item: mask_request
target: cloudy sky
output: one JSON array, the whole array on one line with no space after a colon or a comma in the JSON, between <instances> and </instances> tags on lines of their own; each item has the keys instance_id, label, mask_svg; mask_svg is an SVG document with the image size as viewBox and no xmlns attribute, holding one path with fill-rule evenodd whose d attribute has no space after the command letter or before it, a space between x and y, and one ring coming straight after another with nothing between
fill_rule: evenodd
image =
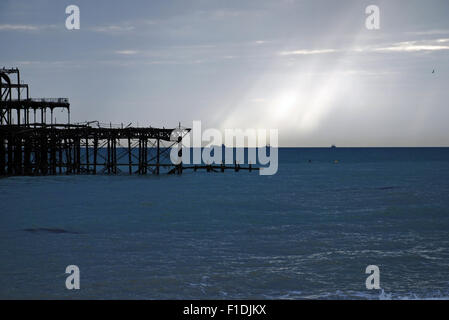
<instances>
[{"instance_id":1,"label":"cloudy sky","mask_svg":"<svg viewBox=\"0 0 449 320\"><path fill-rule=\"evenodd\" d=\"M280 146L449 146L449 0L408 1L351 0L333 1L311 0L206 0L78 1L44 0L38 1L0 0L0 66L20 67L23 80L31 85L31 97L69 97L72 108L72 121L98 120L102 122L122 123L172 127L180 123L190 127L193 120L201 120L204 128L278 128ZM69 31L65 27L65 7L71 4L79 5L81 13L81 29ZM380 7L380 30L368 30L365 26L365 8L372 4Z\"/></svg>"}]
</instances>

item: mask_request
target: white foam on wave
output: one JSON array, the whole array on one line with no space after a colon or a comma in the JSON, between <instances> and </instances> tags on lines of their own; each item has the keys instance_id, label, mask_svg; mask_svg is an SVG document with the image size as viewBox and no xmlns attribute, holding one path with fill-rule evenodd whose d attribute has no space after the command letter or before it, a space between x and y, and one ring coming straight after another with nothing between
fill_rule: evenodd
<instances>
[{"instance_id":1,"label":"white foam on wave","mask_svg":"<svg viewBox=\"0 0 449 320\"><path fill-rule=\"evenodd\" d=\"M292 291L282 295L266 295L265 298L270 299L296 299L341 300L360 300L358 299L367 300L449 300L449 295L444 294L440 291L437 291L426 294L408 293L400 293L386 292L383 288L378 292L374 292L352 291L346 292L339 290L332 292L324 292L317 294L305 294L299 291Z\"/></svg>"},{"instance_id":2,"label":"white foam on wave","mask_svg":"<svg viewBox=\"0 0 449 320\"><path fill-rule=\"evenodd\" d=\"M449 296L444 294L440 291L432 292L424 295L410 292L411 293L401 293L387 292L383 289L381 289L379 294L371 294L364 292L353 292L345 296L346 299L357 298L373 300L449 300Z\"/></svg>"}]
</instances>

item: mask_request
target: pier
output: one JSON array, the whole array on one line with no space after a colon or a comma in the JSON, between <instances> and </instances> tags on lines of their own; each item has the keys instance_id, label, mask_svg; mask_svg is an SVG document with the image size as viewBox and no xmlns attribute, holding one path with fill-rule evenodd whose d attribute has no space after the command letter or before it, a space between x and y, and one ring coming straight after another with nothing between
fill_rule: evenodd
<instances>
[{"instance_id":1,"label":"pier","mask_svg":"<svg viewBox=\"0 0 449 320\"><path fill-rule=\"evenodd\" d=\"M182 156L182 139L191 129L182 127L170 128L134 127L130 124L126 126L122 125L102 124L97 121L71 124L69 98L30 98L29 85L21 82L19 68L0 68L0 176L79 174L162 174L180 174L185 170L204 170L208 172L222 172L231 169L237 172L241 170L259 170L250 165L246 167L238 165L227 166L223 165L213 165L183 166L182 162L174 165L170 160L170 151L172 147L179 147L178 156ZM65 112L66 118L63 122L54 118L54 112L57 108Z\"/></svg>"}]
</instances>

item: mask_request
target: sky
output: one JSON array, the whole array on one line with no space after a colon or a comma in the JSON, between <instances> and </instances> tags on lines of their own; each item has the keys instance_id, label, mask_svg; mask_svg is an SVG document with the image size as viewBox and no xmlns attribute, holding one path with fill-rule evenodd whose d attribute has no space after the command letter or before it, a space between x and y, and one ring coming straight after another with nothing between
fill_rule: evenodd
<instances>
[{"instance_id":1,"label":"sky","mask_svg":"<svg viewBox=\"0 0 449 320\"><path fill-rule=\"evenodd\" d=\"M0 67L20 67L22 80L29 84L31 97L69 97L72 123L95 120L105 123L174 127L180 123L188 127L196 120L202 120L202 128L279 129L279 146L317 147L334 145L351 147L364 146L449 146L449 137L449 0L391 0L387 1L365 0L324 1L320 0L140 0L116 1L0 0ZM67 30L65 7L74 4L80 7L80 30ZM368 30L365 25L367 5L377 5L380 10L380 30ZM66 117L58 111L56 117L62 119Z\"/></svg>"}]
</instances>

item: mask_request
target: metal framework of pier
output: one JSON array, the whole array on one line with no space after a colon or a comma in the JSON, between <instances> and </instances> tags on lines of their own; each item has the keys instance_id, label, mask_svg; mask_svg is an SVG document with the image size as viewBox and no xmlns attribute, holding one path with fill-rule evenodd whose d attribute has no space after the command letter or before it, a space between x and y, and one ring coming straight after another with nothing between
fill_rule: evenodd
<instances>
[{"instance_id":1,"label":"metal framework of pier","mask_svg":"<svg viewBox=\"0 0 449 320\"><path fill-rule=\"evenodd\" d=\"M106 173L110 174L129 173L145 174L149 173L158 174L162 172L173 173L182 173L182 164L175 165L168 161L162 161L168 159L170 146L181 143L182 138L190 129L181 127L172 129L161 128L102 125L96 121L79 124L70 124L70 106L68 98L42 98L36 99L30 98L29 85L21 82L19 69L15 68L7 69L3 67L0 71L0 176L21 175L89 174ZM55 109L61 109L67 113L67 119L63 122L57 122L53 115Z\"/></svg>"},{"instance_id":2,"label":"metal framework of pier","mask_svg":"<svg viewBox=\"0 0 449 320\"><path fill-rule=\"evenodd\" d=\"M30 98L29 85L21 82L19 68L0 68L0 176L29 175L84 174L95 174L99 173L116 174L124 173L133 174L180 174L186 169L199 170L203 169L209 172L223 171L229 168L236 171L245 170L259 170L256 168L239 166L207 165L185 166L181 163L173 164L168 157L172 146L178 146L178 156L182 155L181 143L183 138L191 129L179 127L170 129L162 128L142 127L104 125L94 121L78 124L70 124L70 106L68 98ZM57 121L53 114L55 109L61 109L67 115L66 122Z\"/></svg>"}]
</instances>

